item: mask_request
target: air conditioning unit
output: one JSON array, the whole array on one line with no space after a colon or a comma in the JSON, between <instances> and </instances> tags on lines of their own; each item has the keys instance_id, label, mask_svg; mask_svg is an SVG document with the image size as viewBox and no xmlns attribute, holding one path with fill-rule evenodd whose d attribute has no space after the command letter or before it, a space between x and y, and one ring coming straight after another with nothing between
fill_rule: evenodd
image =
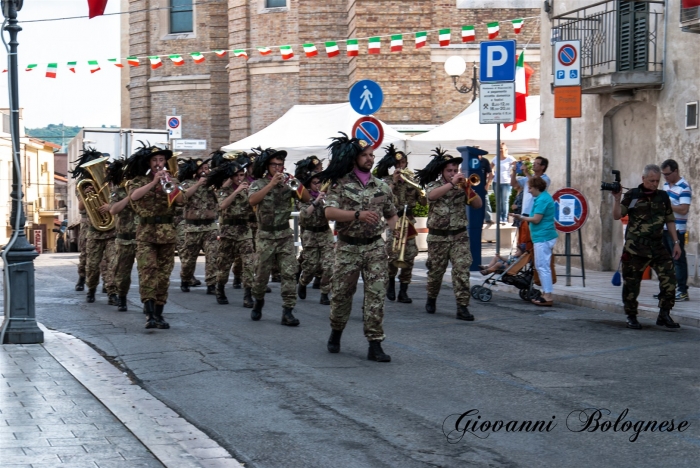
<instances>
[{"instance_id":1,"label":"air conditioning unit","mask_svg":"<svg viewBox=\"0 0 700 468\"><path fill-rule=\"evenodd\" d=\"M681 4L680 25L681 29L685 32L700 33L700 0L682 0Z\"/></svg>"}]
</instances>

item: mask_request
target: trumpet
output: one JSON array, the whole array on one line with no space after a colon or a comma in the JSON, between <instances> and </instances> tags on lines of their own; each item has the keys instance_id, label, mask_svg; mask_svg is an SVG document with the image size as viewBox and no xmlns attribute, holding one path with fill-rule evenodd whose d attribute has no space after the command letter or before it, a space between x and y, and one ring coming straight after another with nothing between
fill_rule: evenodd
<instances>
[{"instance_id":1,"label":"trumpet","mask_svg":"<svg viewBox=\"0 0 700 468\"><path fill-rule=\"evenodd\" d=\"M425 196L425 192L419 184L414 180L414 175L407 167L398 171L401 175L405 183L413 187L419 191L421 196Z\"/></svg>"},{"instance_id":2,"label":"trumpet","mask_svg":"<svg viewBox=\"0 0 700 468\"><path fill-rule=\"evenodd\" d=\"M411 265L405 261L405 251L408 238L408 233L409 221L407 217L407 205L405 205L403 214L399 221L397 229L399 229L399 238L394 238L392 246L392 251L394 252L400 248L400 253L398 258L392 262L395 267L400 268L406 268Z\"/></svg>"},{"instance_id":3,"label":"trumpet","mask_svg":"<svg viewBox=\"0 0 700 468\"><path fill-rule=\"evenodd\" d=\"M298 179L295 178L292 174L285 172L284 173L283 173L285 177L284 181L279 185L285 185L289 186L292 190L298 190L298 189L301 184Z\"/></svg>"},{"instance_id":4,"label":"trumpet","mask_svg":"<svg viewBox=\"0 0 700 468\"><path fill-rule=\"evenodd\" d=\"M322 184L319 191L327 193L330 188L331 184L331 181L329 180Z\"/></svg>"},{"instance_id":5,"label":"trumpet","mask_svg":"<svg viewBox=\"0 0 700 468\"><path fill-rule=\"evenodd\" d=\"M481 179L479 175L473 172L469 177L460 182L457 186L458 187L464 190L468 197L467 204L471 204L471 201L475 198L479 196L471 187L477 186L481 183Z\"/></svg>"}]
</instances>

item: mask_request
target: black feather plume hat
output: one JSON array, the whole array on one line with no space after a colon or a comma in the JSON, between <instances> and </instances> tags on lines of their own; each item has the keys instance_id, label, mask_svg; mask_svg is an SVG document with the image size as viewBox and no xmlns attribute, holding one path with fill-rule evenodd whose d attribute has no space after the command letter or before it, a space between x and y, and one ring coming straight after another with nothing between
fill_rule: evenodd
<instances>
[{"instance_id":1,"label":"black feather plume hat","mask_svg":"<svg viewBox=\"0 0 700 468\"><path fill-rule=\"evenodd\" d=\"M263 149L260 147L254 148L251 150L254 154L253 169L253 177L258 179L264 176L268 168L269 161L274 158L285 160L287 155L287 152L283 150L278 150L271 148Z\"/></svg>"},{"instance_id":2,"label":"black feather plume hat","mask_svg":"<svg viewBox=\"0 0 700 468\"><path fill-rule=\"evenodd\" d=\"M152 157L159 155L163 155L167 162L173 155L171 150L161 148L157 146L153 146L148 143L143 143L143 141L138 141L143 145L139 148L126 160L124 172L124 177L128 180L132 179L138 176L146 176L150 168L150 161Z\"/></svg>"},{"instance_id":3,"label":"black feather plume hat","mask_svg":"<svg viewBox=\"0 0 700 468\"><path fill-rule=\"evenodd\" d=\"M322 182L330 181L334 183L339 179L343 177L353 170L357 158L368 145L366 141L355 138L349 138L347 134L339 132L342 136L332 137L332 142L327 148L329 152L330 159L328 167L318 175Z\"/></svg>"},{"instance_id":4,"label":"black feather plume hat","mask_svg":"<svg viewBox=\"0 0 700 468\"><path fill-rule=\"evenodd\" d=\"M88 147L82 151L81 156L75 161L72 162L77 164L72 172L71 170L72 178L82 179L91 176L82 166L87 163L95 160L105 156L104 154L94 148Z\"/></svg>"},{"instance_id":5,"label":"black feather plume hat","mask_svg":"<svg viewBox=\"0 0 700 468\"><path fill-rule=\"evenodd\" d=\"M410 153L406 153L398 150L393 144L391 144L383 148L386 152L384 157L376 164L374 173L376 177L383 178L389 176L389 169L396 166L401 160L405 160Z\"/></svg>"},{"instance_id":6,"label":"black feather plume hat","mask_svg":"<svg viewBox=\"0 0 700 468\"><path fill-rule=\"evenodd\" d=\"M451 155L445 150L440 147L438 147L433 150L433 158L424 169L415 172L417 180L423 189L428 184L436 180L440 175L447 164L460 164L464 161L462 157L455 157Z\"/></svg>"},{"instance_id":7,"label":"black feather plume hat","mask_svg":"<svg viewBox=\"0 0 700 468\"><path fill-rule=\"evenodd\" d=\"M245 169L235 161L226 161L212 170L210 174L208 175L206 185L208 186L213 186L217 188L221 188L225 181L233 177L237 173Z\"/></svg>"}]
</instances>

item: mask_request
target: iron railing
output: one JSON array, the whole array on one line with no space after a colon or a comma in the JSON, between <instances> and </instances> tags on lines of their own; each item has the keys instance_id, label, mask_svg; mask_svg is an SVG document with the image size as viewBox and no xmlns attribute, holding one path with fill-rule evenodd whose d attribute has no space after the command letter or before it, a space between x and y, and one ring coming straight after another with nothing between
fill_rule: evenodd
<instances>
[{"instance_id":1,"label":"iron railing","mask_svg":"<svg viewBox=\"0 0 700 468\"><path fill-rule=\"evenodd\" d=\"M659 0L608 0L593 4L553 17L552 40L581 40L581 77L625 71L662 71L663 61L663 26L664 2Z\"/></svg>"}]
</instances>

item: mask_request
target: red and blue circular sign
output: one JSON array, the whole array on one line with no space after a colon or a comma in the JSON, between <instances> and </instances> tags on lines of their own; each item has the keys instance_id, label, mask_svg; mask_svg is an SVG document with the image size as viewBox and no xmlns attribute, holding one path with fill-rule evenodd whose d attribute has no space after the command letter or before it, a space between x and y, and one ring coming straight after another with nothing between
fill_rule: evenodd
<instances>
[{"instance_id":1,"label":"red and blue circular sign","mask_svg":"<svg viewBox=\"0 0 700 468\"><path fill-rule=\"evenodd\" d=\"M367 116L358 119L353 126L352 131L352 135L356 138L367 142L375 149L379 148L384 138L384 131L381 122L376 118Z\"/></svg>"},{"instance_id":2,"label":"red and blue circular sign","mask_svg":"<svg viewBox=\"0 0 700 468\"><path fill-rule=\"evenodd\" d=\"M578 190L570 188L563 188L554 193L553 197L555 204L555 227L558 232L569 233L577 231L583 226L587 219L588 213L588 205L586 199Z\"/></svg>"},{"instance_id":3,"label":"red and blue circular sign","mask_svg":"<svg viewBox=\"0 0 700 468\"><path fill-rule=\"evenodd\" d=\"M567 44L561 47L557 55L560 63L565 66L570 66L574 64L577 57L577 53L576 49L573 45Z\"/></svg>"},{"instance_id":4,"label":"red and blue circular sign","mask_svg":"<svg viewBox=\"0 0 700 468\"><path fill-rule=\"evenodd\" d=\"M180 125L180 119L176 117L170 117L172 118L168 119L168 127L171 129L177 129Z\"/></svg>"}]
</instances>

